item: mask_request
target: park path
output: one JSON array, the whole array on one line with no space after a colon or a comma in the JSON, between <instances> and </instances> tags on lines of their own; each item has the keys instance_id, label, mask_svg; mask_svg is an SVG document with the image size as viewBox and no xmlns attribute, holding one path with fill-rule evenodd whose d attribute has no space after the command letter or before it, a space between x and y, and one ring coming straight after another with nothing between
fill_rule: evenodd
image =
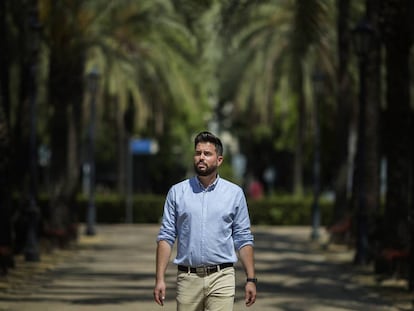
<instances>
[{"instance_id":1,"label":"park path","mask_svg":"<svg viewBox=\"0 0 414 311\"><path fill-rule=\"evenodd\" d=\"M98 225L96 236L90 237L82 236L75 249L64 253L63 258L54 263L40 273L36 273L20 282L15 282L0 289L0 311L128 311L136 310L149 311L153 310L166 311L175 310L174 294L176 269L172 263L167 272L167 283L168 289L165 306L161 308L153 302L152 293L154 278L155 239L158 231L158 225ZM234 310L284 311L367 310L404 310L390 304L377 293L353 282L353 270L349 263L352 258L352 252L344 248L337 250L324 250L319 246L309 242L310 229L306 227L264 227L258 226L253 228L255 236L256 267L259 280L258 289L258 300L254 306L246 308L243 303L243 287L244 277L241 267L237 264L237 292Z\"/></svg>"}]
</instances>

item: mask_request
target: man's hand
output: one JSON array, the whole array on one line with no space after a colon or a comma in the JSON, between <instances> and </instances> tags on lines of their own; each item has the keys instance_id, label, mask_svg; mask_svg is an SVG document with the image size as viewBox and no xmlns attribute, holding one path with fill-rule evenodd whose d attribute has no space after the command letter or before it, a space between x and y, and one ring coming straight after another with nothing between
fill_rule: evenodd
<instances>
[{"instance_id":1,"label":"man's hand","mask_svg":"<svg viewBox=\"0 0 414 311\"><path fill-rule=\"evenodd\" d=\"M249 307L255 303L256 299L256 284L252 282L247 282L245 286L245 303L247 307Z\"/></svg>"},{"instance_id":2,"label":"man's hand","mask_svg":"<svg viewBox=\"0 0 414 311\"><path fill-rule=\"evenodd\" d=\"M164 277L167 267L171 253L171 247L166 241L160 240L157 245L156 260L156 273L154 293L154 299L156 303L162 306L164 305L165 296L166 290L166 286Z\"/></svg>"},{"instance_id":3,"label":"man's hand","mask_svg":"<svg viewBox=\"0 0 414 311\"><path fill-rule=\"evenodd\" d=\"M166 288L165 282L164 281L161 281L157 282L155 287L154 290L154 298L155 302L161 306L165 305L164 304Z\"/></svg>"}]
</instances>

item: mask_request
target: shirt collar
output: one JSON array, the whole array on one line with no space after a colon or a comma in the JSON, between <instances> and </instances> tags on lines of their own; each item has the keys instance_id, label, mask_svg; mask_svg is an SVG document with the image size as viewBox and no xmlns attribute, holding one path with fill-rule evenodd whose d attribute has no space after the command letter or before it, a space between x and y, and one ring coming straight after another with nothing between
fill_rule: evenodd
<instances>
[{"instance_id":1,"label":"shirt collar","mask_svg":"<svg viewBox=\"0 0 414 311\"><path fill-rule=\"evenodd\" d=\"M212 191L214 190L220 178L219 174L217 174L215 181L206 188L200 181L196 175L196 178L197 182L201 190L202 189L204 191L208 191L206 192Z\"/></svg>"}]
</instances>

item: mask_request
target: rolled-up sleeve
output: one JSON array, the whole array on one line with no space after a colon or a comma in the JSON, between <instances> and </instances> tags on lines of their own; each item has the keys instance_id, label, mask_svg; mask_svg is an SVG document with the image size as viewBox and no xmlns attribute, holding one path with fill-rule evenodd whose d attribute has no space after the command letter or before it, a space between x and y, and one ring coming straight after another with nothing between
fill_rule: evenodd
<instances>
[{"instance_id":1,"label":"rolled-up sleeve","mask_svg":"<svg viewBox=\"0 0 414 311\"><path fill-rule=\"evenodd\" d=\"M247 204L245 197L241 190L240 197L238 206L236 208L235 216L233 226L233 238L236 251L239 250L243 247L247 245L254 245L254 238L251 232L251 226L250 221Z\"/></svg>"},{"instance_id":2,"label":"rolled-up sleeve","mask_svg":"<svg viewBox=\"0 0 414 311\"><path fill-rule=\"evenodd\" d=\"M157 237L157 242L163 240L172 246L174 244L177 235L176 224L175 199L174 201L173 191L171 188L168 193L165 201L162 221L159 233Z\"/></svg>"}]
</instances>

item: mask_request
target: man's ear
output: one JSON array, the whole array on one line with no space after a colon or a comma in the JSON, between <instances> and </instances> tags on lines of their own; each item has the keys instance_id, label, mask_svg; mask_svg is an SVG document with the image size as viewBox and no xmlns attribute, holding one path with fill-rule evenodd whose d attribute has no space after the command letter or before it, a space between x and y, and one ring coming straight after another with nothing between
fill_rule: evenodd
<instances>
[{"instance_id":1,"label":"man's ear","mask_svg":"<svg viewBox=\"0 0 414 311\"><path fill-rule=\"evenodd\" d=\"M224 159L224 157L222 156L218 156L217 161L218 161L218 165L219 167L222 163Z\"/></svg>"}]
</instances>

